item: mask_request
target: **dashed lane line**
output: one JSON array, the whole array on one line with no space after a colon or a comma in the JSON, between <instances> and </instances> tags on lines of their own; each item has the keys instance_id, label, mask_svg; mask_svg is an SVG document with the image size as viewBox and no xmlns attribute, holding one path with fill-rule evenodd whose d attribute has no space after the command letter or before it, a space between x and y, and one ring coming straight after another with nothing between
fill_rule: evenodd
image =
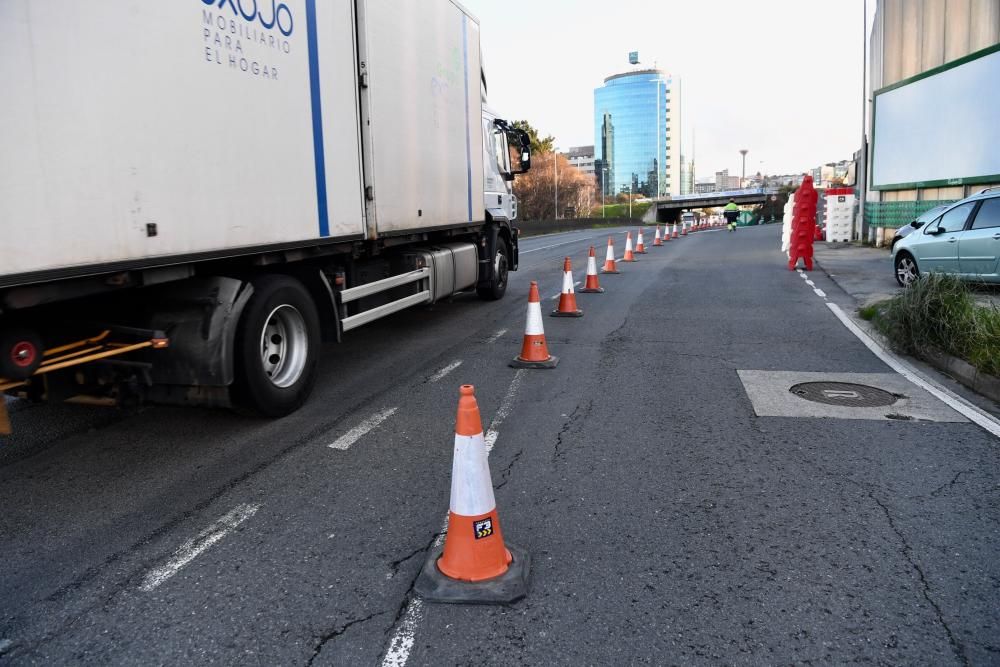
<instances>
[{"instance_id":1,"label":"dashed lane line","mask_svg":"<svg viewBox=\"0 0 1000 667\"><path fill-rule=\"evenodd\" d=\"M355 442L368 433L394 414L399 409L396 407L391 407L376 413L353 428L332 443L327 446L332 449L345 450L350 448Z\"/></svg>"},{"instance_id":2,"label":"dashed lane line","mask_svg":"<svg viewBox=\"0 0 1000 667\"><path fill-rule=\"evenodd\" d=\"M150 592L172 577L184 567L215 544L219 542L234 529L254 515L260 508L260 504L240 504L193 538L184 543L165 564L150 571L143 580L139 590Z\"/></svg>"},{"instance_id":3,"label":"dashed lane line","mask_svg":"<svg viewBox=\"0 0 1000 667\"><path fill-rule=\"evenodd\" d=\"M429 377L428 381L432 383L437 382L462 365L463 361L461 360L456 360L442 368Z\"/></svg>"},{"instance_id":4,"label":"dashed lane line","mask_svg":"<svg viewBox=\"0 0 1000 667\"><path fill-rule=\"evenodd\" d=\"M486 339L486 343L490 344L494 343L498 340L509 331L505 328L499 330Z\"/></svg>"}]
</instances>

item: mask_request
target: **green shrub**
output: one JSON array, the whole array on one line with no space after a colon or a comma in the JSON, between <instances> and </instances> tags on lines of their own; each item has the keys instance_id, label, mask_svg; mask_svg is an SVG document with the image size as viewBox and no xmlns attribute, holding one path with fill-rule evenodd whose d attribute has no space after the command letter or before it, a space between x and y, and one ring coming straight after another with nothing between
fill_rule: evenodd
<instances>
[{"instance_id":1,"label":"green shrub","mask_svg":"<svg viewBox=\"0 0 1000 667\"><path fill-rule=\"evenodd\" d=\"M902 352L922 356L937 350L966 360L983 372L993 375L1000 375L1000 309L994 306L982 307L976 305L969 285L954 276L929 274L921 277L899 295L878 305L871 314L876 327L888 340L893 347Z\"/></svg>"},{"instance_id":2,"label":"green shrub","mask_svg":"<svg viewBox=\"0 0 1000 667\"><path fill-rule=\"evenodd\" d=\"M629 205L625 203L623 204L609 204L604 207L605 211L605 217L610 218L625 218L629 217ZM633 203L631 213L633 219L640 219L651 206L651 202L643 202L641 203ZM602 217L601 212L601 207L597 206L591 213L591 217L597 218Z\"/></svg>"}]
</instances>

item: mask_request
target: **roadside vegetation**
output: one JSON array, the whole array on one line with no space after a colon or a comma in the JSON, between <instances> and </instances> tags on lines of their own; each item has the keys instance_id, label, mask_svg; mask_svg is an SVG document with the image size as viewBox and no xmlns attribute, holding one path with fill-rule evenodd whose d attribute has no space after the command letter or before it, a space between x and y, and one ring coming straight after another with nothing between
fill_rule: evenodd
<instances>
[{"instance_id":1,"label":"roadside vegetation","mask_svg":"<svg viewBox=\"0 0 1000 667\"><path fill-rule=\"evenodd\" d=\"M960 358L975 366L981 372L1000 377L1000 309L995 306L981 306L976 303L970 285L952 276L931 273L921 277L899 295L889 300L864 308L860 312L861 317L872 322L894 348L903 353L919 356L931 355L936 351Z\"/></svg>"},{"instance_id":2,"label":"roadside vegetation","mask_svg":"<svg viewBox=\"0 0 1000 667\"><path fill-rule=\"evenodd\" d=\"M616 204L609 204L604 207L604 217L609 218L629 218L629 207L628 203L618 203ZM646 212L651 207L651 202L643 202L639 203L633 202L631 209L631 217L634 219L641 219ZM597 206L592 212L591 217L601 217L601 206Z\"/></svg>"}]
</instances>

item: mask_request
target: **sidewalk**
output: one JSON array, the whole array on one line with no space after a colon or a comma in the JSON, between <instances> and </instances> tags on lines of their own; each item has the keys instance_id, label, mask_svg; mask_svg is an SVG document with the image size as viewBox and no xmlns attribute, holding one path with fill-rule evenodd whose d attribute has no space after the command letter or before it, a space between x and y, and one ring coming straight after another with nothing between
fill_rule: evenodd
<instances>
[{"instance_id":1,"label":"sidewalk","mask_svg":"<svg viewBox=\"0 0 1000 667\"><path fill-rule=\"evenodd\" d=\"M837 243L817 242L814 246L814 258L819 266L830 278L855 299L859 307L890 298L901 292L902 288L896 283L889 248L876 248L848 243ZM1000 287L981 287L974 290L975 298L980 305L986 306L993 304L1000 307Z\"/></svg>"},{"instance_id":2,"label":"sidewalk","mask_svg":"<svg viewBox=\"0 0 1000 667\"><path fill-rule=\"evenodd\" d=\"M890 298L902 290L895 279L888 248L876 248L848 243L835 243L817 242L814 246L814 258L823 271L862 306L878 301Z\"/></svg>"}]
</instances>

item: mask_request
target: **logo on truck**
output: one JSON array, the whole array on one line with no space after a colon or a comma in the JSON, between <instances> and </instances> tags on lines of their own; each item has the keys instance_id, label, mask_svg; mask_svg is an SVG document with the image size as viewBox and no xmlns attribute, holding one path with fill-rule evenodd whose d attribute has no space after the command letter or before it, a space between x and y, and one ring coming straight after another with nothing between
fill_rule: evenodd
<instances>
[{"instance_id":1,"label":"logo on truck","mask_svg":"<svg viewBox=\"0 0 1000 667\"><path fill-rule=\"evenodd\" d=\"M291 37L295 28L295 21L292 10L286 3L275 0L199 0L202 7L202 28L205 62L225 66L228 70L247 74L254 77L273 81L278 79L278 67L273 60L290 54L292 50Z\"/></svg>"}]
</instances>

